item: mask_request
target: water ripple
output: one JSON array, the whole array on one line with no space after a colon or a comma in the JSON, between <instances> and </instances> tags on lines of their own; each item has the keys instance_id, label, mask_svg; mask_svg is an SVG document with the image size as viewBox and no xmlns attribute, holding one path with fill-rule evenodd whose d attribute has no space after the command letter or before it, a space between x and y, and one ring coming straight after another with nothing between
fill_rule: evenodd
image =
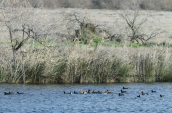
<instances>
[{"instance_id":1,"label":"water ripple","mask_svg":"<svg viewBox=\"0 0 172 113\"><path fill-rule=\"evenodd\" d=\"M41 113L49 113L62 112L69 113L73 112L94 113L100 112L105 113L112 113L116 112L129 113L129 112L134 113L143 113L147 112L156 113L168 112L168 113L172 112L172 104L171 100L172 92L172 83L132 83L130 84L91 84L81 85L77 84L71 85L72 84L58 85L35 85L29 84L31 85L25 84L0 84L0 113L6 112L23 113L23 112L28 113L32 112ZM67 94L63 94L63 91L67 92L74 91L78 91L81 89L83 92L89 89L92 91L104 91L108 90L114 92L113 94L71 94L73 95ZM117 96L123 86L130 88L126 89L127 93L124 93L124 96ZM14 95L4 95L3 92L10 92L8 91L14 92ZM19 92L23 92L26 94L20 95L16 94L17 90ZM147 95L141 95L142 90L143 91L149 94ZM152 93L151 90L156 90L156 93ZM164 97L160 97L160 94L165 95ZM137 97L139 94L141 97Z\"/></svg>"}]
</instances>

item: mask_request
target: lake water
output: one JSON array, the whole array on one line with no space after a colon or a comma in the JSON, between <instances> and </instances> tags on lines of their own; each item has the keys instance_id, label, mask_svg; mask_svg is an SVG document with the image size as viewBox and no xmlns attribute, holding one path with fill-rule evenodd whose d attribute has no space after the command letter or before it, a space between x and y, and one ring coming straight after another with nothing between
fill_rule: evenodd
<instances>
[{"instance_id":1,"label":"lake water","mask_svg":"<svg viewBox=\"0 0 172 113\"><path fill-rule=\"evenodd\" d=\"M153 113L172 113L172 83L130 83L126 84L120 83L115 84L81 84L83 85L77 84L48 84L44 85L42 84L38 85L32 84L0 84L0 113L75 113L79 112L88 113L95 113L99 112L106 113L114 113L118 112L123 113L131 113L129 112L138 113L146 113L144 112ZM115 93L111 94L71 94L73 95L68 94L64 94L63 91L68 92L75 91L79 92L80 88L83 92L89 89L92 91L104 91L108 90ZM122 87L126 87L130 88L124 90L128 93L124 93L124 96L118 96ZM10 91L15 93L12 95L4 95L4 92L8 92ZM142 91L149 94L147 95L140 95ZM18 94L15 92L22 92L26 94ZM151 90L156 90L156 92L152 94ZM165 95L164 97L160 97L160 94ZM141 97L137 97L139 94Z\"/></svg>"}]
</instances>

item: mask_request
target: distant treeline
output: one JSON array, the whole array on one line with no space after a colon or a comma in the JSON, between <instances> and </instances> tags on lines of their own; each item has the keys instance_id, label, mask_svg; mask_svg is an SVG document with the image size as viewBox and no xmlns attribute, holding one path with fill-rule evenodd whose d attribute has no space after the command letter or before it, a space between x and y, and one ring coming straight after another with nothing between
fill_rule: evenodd
<instances>
[{"instance_id":1,"label":"distant treeline","mask_svg":"<svg viewBox=\"0 0 172 113\"><path fill-rule=\"evenodd\" d=\"M137 7L138 9L149 10L159 10L172 11L172 0L0 0L2 5L7 6L15 6L22 5L26 7L30 6L36 8L47 8L51 9L62 8L79 8L96 9L132 9Z\"/></svg>"}]
</instances>

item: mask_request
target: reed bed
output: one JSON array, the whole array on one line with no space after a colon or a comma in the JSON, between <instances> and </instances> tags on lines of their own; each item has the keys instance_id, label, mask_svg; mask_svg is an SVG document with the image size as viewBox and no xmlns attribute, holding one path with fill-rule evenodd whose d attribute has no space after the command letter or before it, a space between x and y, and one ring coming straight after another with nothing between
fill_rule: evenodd
<instances>
[{"instance_id":1,"label":"reed bed","mask_svg":"<svg viewBox=\"0 0 172 113\"><path fill-rule=\"evenodd\" d=\"M172 61L171 55L172 49L167 47L155 46L147 48L133 48L128 46L116 47L107 47L100 44L95 50L95 47L74 44L70 46L65 46L43 47L31 47L18 51L17 56L15 63L10 60L11 58L9 57L11 53L6 51L7 52L0 55L5 57L0 57L1 66L0 67L0 82L21 83L101 83L124 82L145 82L168 81L172 80L171 70L172 66L171 60Z\"/></svg>"}]
</instances>

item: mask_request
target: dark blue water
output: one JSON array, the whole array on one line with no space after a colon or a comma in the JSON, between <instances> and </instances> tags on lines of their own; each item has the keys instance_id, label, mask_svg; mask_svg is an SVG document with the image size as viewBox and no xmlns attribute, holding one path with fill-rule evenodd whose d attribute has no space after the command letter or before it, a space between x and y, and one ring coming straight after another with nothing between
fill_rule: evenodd
<instances>
[{"instance_id":1,"label":"dark blue water","mask_svg":"<svg viewBox=\"0 0 172 113\"><path fill-rule=\"evenodd\" d=\"M123 113L146 113L144 112L153 113L172 113L172 83L131 83L129 84L91 84L81 85L77 84L73 85L69 84L65 85L42 85L20 84L0 84L0 113L58 113L75 113L79 112L88 113L95 113L99 112L106 113L114 113L118 112ZM63 94L63 91L67 92L74 91L79 91L80 89L83 91L89 90L88 89L96 91L104 91L108 90L114 92L113 94L71 94L73 95L67 94ZM130 88L126 89L127 93L124 93L124 96L117 96L123 86ZM12 95L4 95L3 91L4 92L8 92L10 91L15 93ZM17 94L16 91L21 92L26 93L22 95ZM147 95L141 95L142 91L149 94ZM152 93L151 90L156 90L156 93ZM160 94L165 95L164 97L160 97ZM140 98L136 97L141 94Z\"/></svg>"}]
</instances>

